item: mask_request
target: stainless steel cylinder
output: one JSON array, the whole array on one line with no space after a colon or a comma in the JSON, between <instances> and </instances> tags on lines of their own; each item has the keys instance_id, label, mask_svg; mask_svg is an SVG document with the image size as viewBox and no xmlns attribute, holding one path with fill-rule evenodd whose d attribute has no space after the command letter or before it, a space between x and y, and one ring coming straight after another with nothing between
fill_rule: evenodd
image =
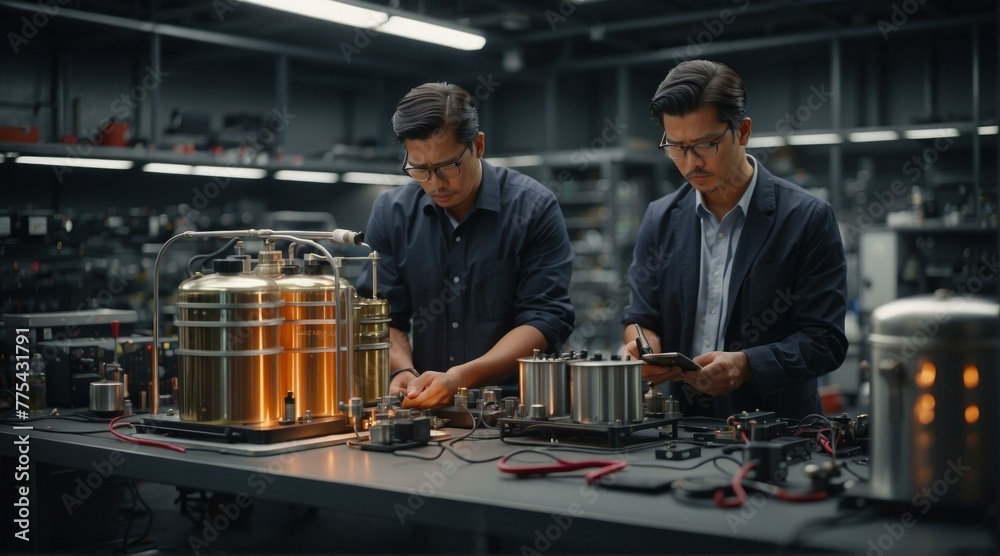
<instances>
[{"instance_id":1,"label":"stainless steel cylinder","mask_svg":"<svg viewBox=\"0 0 1000 556\"><path fill-rule=\"evenodd\" d=\"M354 305L354 325L356 331L354 337L354 385L351 395L362 399L366 403L375 403L388 393L389 351L391 344L389 340L389 328L390 316L388 300L380 299L359 298Z\"/></svg>"},{"instance_id":2,"label":"stainless steel cylinder","mask_svg":"<svg viewBox=\"0 0 1000 556\"><path fill-rule=\"evenodd\" d=\"M519 367L519 381L520 403L530 408L536 404L543 404L547 417L564 417L570 415L570 377L566 358L555 358L547 359L543 356L522 358L518 359Z\"/></svg>"},{"instance_id":3,"label":"stainless steel cylinder","mask_svg":"<svg viewBox=\"0 0 1000 556\"><path fill-rule=\"evenodd\" d=\"M279 340L282 300L277 283L272 278L240 273L242 261L225 261L221 267L217 264L217 273L207 276L197 275L179 285L177 308L179 395L180 416L182 420L220 424L249 424L281 419L280 402L283 392L278 391L278 365L283 349Z\"/></svg>"},{"instance_id":4,"label":"stainless steel cylinder","mask_svg":"<svg viewBox=\"0 0 1000 556\"><path fill-rule=\"evenodd\" d=\"M1000 305L990 299L954 295L941 291L932 296L920 296L898 300L879 307L872 314L870 341L872 358L872 495L878 499L911 502L940 503L941 507L983 508L1000 497L1000 475L995 471L1000 463L1000 406L996 403L1000 394Z\"/></svg>"},{"instance_id":5,"label":"stainless steel cylinder","mask_svg":"<svg viewBox=\"0 0 1000 556\"><path fill-rule=\"evenodd\" d=\"M627 424L643 421L643 401L641 371L642 361L579 360L567 362L570 372L571 412L573 422L597 424Z\"/></svg>"},{"instance_id":6,"label":"stainless steel cylinder","mask_svg":"<svg viewBox=\"0 0 1000 556\"><path fill-rule=\"evenodd\" d=\"M293 391L297 401L295 418L304 417L307 410L314 416L333 416L341 413L338 404L342 396L337 387L337 374L339 369L342 388L347 389L348 353L353 347L353 336L347 327L347 302L356 298L356 291L348 281L342 278L338 286L335 277L323 274L287 273L276 279L284 303L282 310L283 322L280 328L280 341L284 349L280 366L278 392Z\"/></svg>"}]
</instances>

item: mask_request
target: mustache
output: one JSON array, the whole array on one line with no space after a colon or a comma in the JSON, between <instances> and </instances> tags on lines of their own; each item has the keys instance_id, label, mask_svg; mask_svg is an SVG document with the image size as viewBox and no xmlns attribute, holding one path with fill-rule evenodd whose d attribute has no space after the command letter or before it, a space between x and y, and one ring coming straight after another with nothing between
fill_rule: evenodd
<instances>
[{"instance_id":1,"label":"mustache","mask_svg":"<svg viewBox=\"0 0 1000 556\"><path fill-rule=\"evenodd\" d=\"M703 170L695 170L685 175L685 179L689 180L694 177L701 177L713 175L711 173Z\"/></svg>"}]
</instances>

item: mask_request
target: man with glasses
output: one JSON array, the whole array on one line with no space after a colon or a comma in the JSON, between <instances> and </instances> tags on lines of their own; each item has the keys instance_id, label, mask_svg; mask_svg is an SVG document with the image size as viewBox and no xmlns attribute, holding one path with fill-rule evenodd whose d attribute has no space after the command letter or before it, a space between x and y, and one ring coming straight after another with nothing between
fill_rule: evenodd
<instances>
[{"instance_id":1,"label":"man with glasses","mask_svg":"<svg viewBox=\"0 0 1000 556\"><path fill-rule=\"evenodd\" d=\"M555 351L572 331L575 313L568 294L573 255L563 217L554 194L535 180L512 170L496 167L484 161L485 135L479 129L476 99L454 84L429 83L416 87L401 99L391 121L398 140L407 148L402 170L416 182L380 193L374 203L366 231L366 242L382 256L378 269L378 296L390 301L390 393L406 392L402 407L433 408L451 404L458 388L498 384L509 387L517 383L517 359L531 355L534 350ZM370 297L371 267L366 264L358 281L359 294Z\"/></svg>"},{"instance_id":2,"label":"man with glasses","mask_svg":"<svg viewBox=\"0 0 1000 556\"><path fill-rule=\"evenodd\" d=\"M775 177L745 151L752 132L743 80L730 68L720 63L697 60L683 62L669 72L652 99L651 112L664 129L660 148L687 181L678 190L650 203L641 225L629 274L632 298L624 313L626 352L637 358L635 323L641 326L653 352L681 352L691 355L702 369L685 371L678 367L644 366L643 378L665 389L671 385L686 414L723 417L742 411L775 411L779 417L798 418L822 412L816 378L837 369L845 358L846 258L833 207L786 180Z\"/></svg>"}]
</instances>

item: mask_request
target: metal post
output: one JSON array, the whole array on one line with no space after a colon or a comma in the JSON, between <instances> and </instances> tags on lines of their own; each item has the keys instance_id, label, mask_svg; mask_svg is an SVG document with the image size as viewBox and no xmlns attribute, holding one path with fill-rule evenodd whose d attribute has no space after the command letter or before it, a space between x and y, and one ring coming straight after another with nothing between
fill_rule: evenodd
<instances>
[{"instance_id":1,"label":"metal post","mask_svg":"<svg viewBox=\"0 0 1000 556\"><path fill-rule=\"evenodd\" d=\"M150 117L149 146L154 147L158 144L159 130L158 117L160 102L160 85L150 89ZM154 32L151 36L151 66L153 75L161 76L161 36Z\"/></svg>"},{"instance_id":2,"label":"metal post","mask_svg":"<svg viewBox=\"0 0 1000 556\"><path fill-rule=\"evenodd\" d=\"M842 93L843 87L841 65L841 41L838 37L831 40L830 75L832 92L831 97L831 122L834 132L840 133L843 127L842 116ZM841 166L843 162L841 143L831 145L829 156L830 176L830 200L836 211L843 208L843 193L840 188L842 172Z\"/></svg>"}]
</instances>

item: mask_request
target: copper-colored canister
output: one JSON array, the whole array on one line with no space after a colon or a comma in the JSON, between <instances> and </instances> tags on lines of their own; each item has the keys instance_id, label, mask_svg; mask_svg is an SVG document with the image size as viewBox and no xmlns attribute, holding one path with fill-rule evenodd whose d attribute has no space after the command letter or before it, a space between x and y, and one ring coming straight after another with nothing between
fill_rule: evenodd
<instances>
[{"instance_id":1,"label":"copper-colored canister","mask_svg":"<svg viewBox=\"0 0 1000 556\"><path fill-rule=\"evenodd\" d=\"M253 424L279 419L278 366L283 349L279 340L282 300L277 283L271 278L243 272L243 260L228 259L215 261L216 274L204 275L198 274L179 285L177 308L179 395L180 416L182 420L218 424Z\"/></svg>"},{"instance_id":2,"label":"copper-colored canister","mask_svg":"<svg viewBox=\"0 0 1000 556\"><path fill-rule=\"evenodd\" d=\"M386 299L359 298L354 307L355 338L354 367L354 385L351 396L361 398L367 403L374 403L388 393L389 351L391 344L389 340L389 324L390 320L389 305Z\"/></svg>"}]
</instances>

